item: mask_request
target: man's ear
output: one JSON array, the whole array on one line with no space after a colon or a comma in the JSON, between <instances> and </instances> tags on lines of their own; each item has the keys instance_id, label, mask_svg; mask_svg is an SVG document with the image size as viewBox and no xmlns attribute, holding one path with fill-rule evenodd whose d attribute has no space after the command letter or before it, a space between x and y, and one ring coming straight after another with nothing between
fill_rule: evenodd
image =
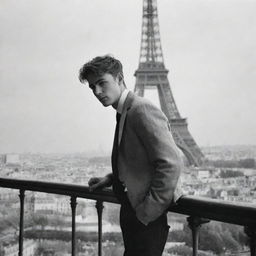
<instances>
[{"instance_id":1,"label":"man's ear","mask_svg":"<svg viewBox=\"0 0 256 256\"><path fill-rule=\"evenodd\" d=\"M123 83L123 76L120 72L117 76L118 80L119 85L122 81Z\"/></svg>"}]
</instances>

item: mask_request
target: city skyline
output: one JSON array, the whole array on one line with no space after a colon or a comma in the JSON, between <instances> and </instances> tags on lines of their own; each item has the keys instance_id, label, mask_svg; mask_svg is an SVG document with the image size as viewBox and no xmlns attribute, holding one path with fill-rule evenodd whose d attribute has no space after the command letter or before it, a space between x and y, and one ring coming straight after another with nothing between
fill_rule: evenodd
<instances>
[{"instance_id":1,"label":"city skyline","mask_svg":"<svg viewBox=\"0 0 256 256\"><path fill-rule=\"evenodd\" d=\"M79 84L78 71L82 64L95 56L110 53L121 60L124 66L125 80L129 90L133 90L135 83L134 73L138 66L142 17L142 1L96 0L92 2L88 0L65 1L55 0L16 2L12 0L1 2L1 19L0 26L2 33L0 48L0 153L17 152L85 152L90 151L111 152L115 121L115 110L101 107L86 85ZM161 39L166 69L170 69L168 76L175 100L181 116L188 119L189 130L200 146L217 145L256 144L256 122L253 118L255 112L256 78L255 59L256 55L255 32L256 18L254 14L256 2L249 0L202 1L176 0L158 0L158 8Z\"/></svg>"}]
</instances>

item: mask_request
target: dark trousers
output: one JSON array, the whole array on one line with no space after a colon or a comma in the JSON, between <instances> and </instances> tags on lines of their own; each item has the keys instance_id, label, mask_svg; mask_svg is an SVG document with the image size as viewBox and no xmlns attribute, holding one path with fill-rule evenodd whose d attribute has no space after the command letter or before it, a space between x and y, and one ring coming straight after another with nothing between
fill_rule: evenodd
<instances>
[{"instance_id":1,"label":"dark trousers","mask_svg":"<svg viewBox=\"0 0 256 256\"><path fill-rule=\"evenodd\" d=\"M169 228L167 221L167 215L166 213L162 215L154 221L149 223L147 226L141 223L137 218L134 210L128 200L122 200L120 214L120 224L122 232L124 244L125 249L124 256L161 256L168 236Z\"/></svg>"}]
</instances>

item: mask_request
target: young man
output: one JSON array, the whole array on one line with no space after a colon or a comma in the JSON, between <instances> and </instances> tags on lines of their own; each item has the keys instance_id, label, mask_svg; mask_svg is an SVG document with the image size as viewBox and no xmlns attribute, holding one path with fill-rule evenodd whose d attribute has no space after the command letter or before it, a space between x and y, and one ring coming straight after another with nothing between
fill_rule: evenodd
<instances>
[{"instance_id":1,"label":"young man","mask_svg":"<svg viewBox=\"0 0 256 256\"><path fill-rule=\"evenodd\" d=\"M117 112L117 122L112 153L112 173L104 177L95 177L90 179L89 184L91 191L112 185L115 194L121 203L120 216L120 224L122 231L125 249L124 256L158 256L162 255L169 229L167 221L167 209L171 203L175 202L181 194L178 191L177 186L182 166L182 161L178 150L175 144L170 131L170 126L166 117L161 111L146 99L138 96L127 90L123 76L122 64L116 59L107 55L108 56L97 57L85 64L80 70L79 78L81 82L87 81L92 91L98 100L106 107L111 105Z\"/></svg>"}]
</instances>

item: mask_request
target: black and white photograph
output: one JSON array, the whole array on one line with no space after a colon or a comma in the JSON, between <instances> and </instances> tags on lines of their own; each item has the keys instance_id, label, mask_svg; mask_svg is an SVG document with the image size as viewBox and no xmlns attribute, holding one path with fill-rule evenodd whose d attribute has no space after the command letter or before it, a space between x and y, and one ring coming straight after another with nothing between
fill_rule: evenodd
<instances>
[{"instance_id":1,"label":"black and white photograph","mask_svg":"<svg viewBox=\"0 0 256 256\"><path fill-rule=\"evenodd\" d=\"M256 35L256 0L128 0L0 0L0 249L0 256L226 256L256 256Z\"/></svg>"}]
</instances>

